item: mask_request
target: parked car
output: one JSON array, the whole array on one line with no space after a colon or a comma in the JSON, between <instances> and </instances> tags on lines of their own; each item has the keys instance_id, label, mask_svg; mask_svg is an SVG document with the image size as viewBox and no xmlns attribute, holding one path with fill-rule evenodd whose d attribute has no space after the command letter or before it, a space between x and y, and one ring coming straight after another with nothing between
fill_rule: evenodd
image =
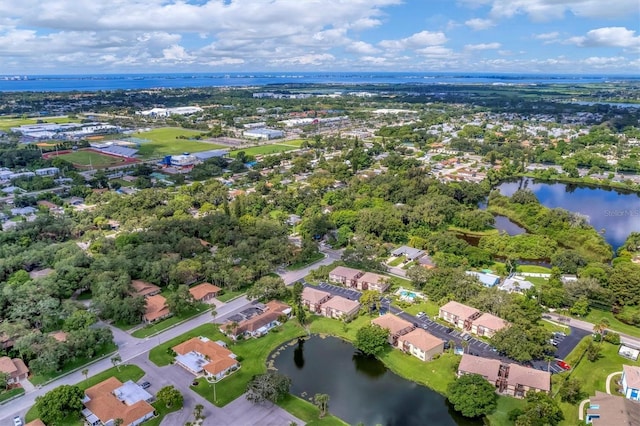
<instances>
[{"instance_id":1,"label":"parked car","mask_svg":"<svg viewBox=\"0 0 640 426\"><path fill-rule=\"evenodd\" d=\"M13 419L14 426L23 426L23 422L22 420L19 416L15 416Z\"/></svg>"},{"instance_id":2,"label":"parked car","mask_svg":"<svg viewBox=\"0 0 640 426\"><path fill-rule=\"evenodd\" d=\"M463 340L468 341L472 339L472 336L468 334L467 334L463 336Z\"/></svg>"},{"instance_id":3,"label":"parked car","mask_svg":"<svg viewBox=\"0 0 640 426\"><path fill-rule=\"evenodd\" d=\"M449 342L444 342L444 350L446 350L450 349L450 345Z\"/></svg>"},{"instance_id":4,"label":"parked car","mask_svg":"<svg viewBox=\"0 0 640 426\"><path fill-rule=\"evenodd\" d=\"M567 336L566 335L564 332L555 332L554 335L556 338L561 337L563 338Z\"/></svg>"},{"instance_id":5,"label":"parked car","mask_svg":"<svg viewBox=\"0 0 640 426\"><path fill-rule=\"evenodd\" d=\"M448 328L446 332L449 334L450 334L455 330L452 328Z\"/></svg>"},{"instance_id":6,"label":"parked car","mask_svg":"<svg viewBox=\"0 0 640 426\"><path fill-rule=\"evenodd\" d=\"M425 316L426 315L425 312L419 312L416 316L416 317L421 318Z\"/></svg>"},{"instance_id":7,"label":"parked car","mask_svg":"<svg viewBox=\"0 0 640 426\"><path fill-rule=\"evenodd\" d=\"M151 383L147 381L145 381L141 383L140 386L143 389L148 389L151 385Z\"/></svg>"},{"instance_id":8,"label":"parked car","mask_svg":"<svg viewBox=\"0 0 640 426\"><path fill-rule=\"evenodd\" d=\"M565 370L570 370L571 368L571 366L564 361L562 360L558 360L556 363L559 367Z\"/></svg>"},{"instance_id":9,"label":"parked car","mask_svg":"<svg viewBox=\"0 0 640 426\"><path fill-rule=\"evenodd\" d=\"M552 339L550 339L549 342L551 345L556 346L558 345L558 342L556 340Z\"/></svg>"}]
</instances>

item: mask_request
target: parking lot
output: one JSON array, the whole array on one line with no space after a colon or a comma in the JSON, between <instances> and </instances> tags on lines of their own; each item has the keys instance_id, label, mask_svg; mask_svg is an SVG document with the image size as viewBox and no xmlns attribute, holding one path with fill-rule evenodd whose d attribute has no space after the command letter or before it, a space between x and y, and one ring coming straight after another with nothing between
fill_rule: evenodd
<instances>
[{"instance_id":1,"label":"parking lot","mask_svg":"<svg viewBox=\"0 0 640 426\"><path fill-rule=\"evenodd\" d=\"M361 296L361 292L357 290L343 287L337 286L323 282L322 282L316 287L324 291L326 291L334 295L338 295L351 300L359 300Z\"/></svg>"}]
</instances>

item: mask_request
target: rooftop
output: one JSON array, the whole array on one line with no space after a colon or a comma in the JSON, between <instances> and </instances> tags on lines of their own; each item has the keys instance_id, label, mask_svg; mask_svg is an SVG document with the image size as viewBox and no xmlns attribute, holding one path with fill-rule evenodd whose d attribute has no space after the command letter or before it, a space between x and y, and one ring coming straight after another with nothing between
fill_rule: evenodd
<instances>
[{"instance_id":1,"label":"rooftop","mask_svg":"<svg viewBox=\"0 0 640 426\"><path fill-rule=\"evenodd\" d=\"M146 298L146 309L144 317L147 321L153 321L166 316L171 313L166 305L166 300L164 296L158 295L154 295Z\"/></svg>"},{"instance_id":2,"label":"rooftop","mask_svg":"<svg viewBox=\"0 0 640 426\"><path fill-rule=\"evenodd\" d=\"M507 379L509 385L521 385L549 392L551 385L551 376L549 372L527 367L511 363L513 364L509 364L509 371Z\"/></svg>"},{"instance_id":3,"label":"rooftop","mask_svg":"<svg viewBox=\"0 0 640 426\"><path fill-rule=\"evenodd\" d=\"M358 301L354 300L350 300L345 298L341 296L334 296L322 305L324 307L333 309L338 311L345 312L350 312L355 309L359 309L360 305Z\"/></svg>"},{"instance_id":4,"label":"rooftop","mask_svg":"<svg viewBox=\"0 0 640 426\"><path fill-rule=\"evenodd\" d=\"M308 287L304 287L302 294L302 299L308 301L313 304L316 304L328 296L330 296L330 293L307 286Z\"/></svg>"},{"instance_id":5,"label":"rooftop","mask_svg":"<svg viewBox=\"0 0 640 426\"><path fill-rule=\"evenodd\" d=\"M480 311L472 307L453 301L451 301L446 304L439 309L446 312L447 312L458 317L462 319L466 319L480 312Z\"/></svg>"},{"instance_id":6,"label":"rooftop","mask_svg":"<svg viewBox=\"0 0 640 426\"><path fill-rule=\"evenodd\" d=\"M330 272L330 275L332 275L344 277L348 280L352 280L357 278L357 277L363 273L362 271L352 268L341 266L339 266L335 268Z\"/></svg>"},{"instance_id":7,"label":"rooftop","mask_svg":"<svg viewBox=\"0 0 640 426\"><path fill-rule=\"evenodd\" d=\"M407 328L413 327L413 324L401 318L389 313L374 319L372 323L389 330L391 335L394 335Z\"/></svg>"},{"instance_id":8,"label":"rooftop","mask_svg":"<svg viewBox=\"0 0 640 426\"><path fill-rule=\"evenodd\" d=\"M206 338L200 337L195 337L171 348L179 355L175 358L194 371L199 372L203 369L213 374L217 374L238 363L235 359L235 355L227 348Z\"/></svg>"},{"instance_id":9,"label":"rooftop","mask_svg":"<svg viewBox=\"0 0 640 426\"><path fill-rule=\"evenodd\" d=\"M433 349L444 343L442 340L434 336L422 329L417 328L399 338L400 341L405 341L425 352Z\"/></svg>"},{"instance_id":10,"label":"rooftop","mask_svg":"<svg viewBox=\"0 0 640 426\"><path fill-rule=\"evenodd\" d=\"M587 416L592 415L598 415L592 419L593 426L609 426L613 425L620 426L635 426L640 424L640 403L618 396L610 395L602 392L596 391L596 395L590 398L589 405L587 409Z\"/></svg>"},{"instance_id":11,"label":"rooftop","mask_svg":"<svg viewBox=\"0 0 640 426\"><path fill-rule=\"evenodd\" d=\"M216 294L221 291L221 288L210 283L202 283L189 289L189 291L193 297L197 300L201 300L208 295L212 293Z\"/></svg>"},{"instance_id":12,"label":"rooftop","mask_svg":"<svg viewBox=\"0 0 640 426\"><path fill-rule=\"evenodd\" d=\"M493 384L495 384L497 380L501 364L501 361L494 359L483 358L467 354L463 354L462 358L459 365L458 371L469 374L478 374L484 377Z\"/></svg>"},{"instance_id":13,"label":"rooftop","mask_svg":"<svg viewBox=\"0 0 640 426\"><path fill-rule=\"evenodd\" d=\"M133 289L136 296L143 296L145 297L161 291L160 287L150 283L140 280L132 280L131 285Z\"/></svg>"},{"instance_id":14,"label":"rooftop","mask_svg":"<svg viewBox=\"0 0 640 426\"><path fill-rule=\"evenodd\" d=\"M473 325L482 326L489 329L496 331L501 329L505 327L510 323L496 316L489 313L483 313L481 316L473 321Z\"/></svg>"},{"instance_id":15,"label":"rooftop","mask_svg":"<svg viewBox=\"0 0 640 426\"><path fill-rule=\"evenodd\" d=\"M92 413L104 424L117 418L123 419L123 424L128 425L149 414L154 412L154 408L145 400L139 400L127 399L131 404L117 398L115 391L120 389L123 385L118 379L112 377L91 387L86 390L85 394L88 399L84 404L87 409ZM145 392L146 395L150 395Z\"/></svg>"},{"instance_id":16,"label":"rooftop","mask_svg":"<svg viewBox=\"0 0 640 426\"><path fill-rule=\"evenodd\" d=\"M623 365L623 373L626 380L627 386L634 389L640 389L640 367L636 366Z\"/></svg>"}]
</instances>

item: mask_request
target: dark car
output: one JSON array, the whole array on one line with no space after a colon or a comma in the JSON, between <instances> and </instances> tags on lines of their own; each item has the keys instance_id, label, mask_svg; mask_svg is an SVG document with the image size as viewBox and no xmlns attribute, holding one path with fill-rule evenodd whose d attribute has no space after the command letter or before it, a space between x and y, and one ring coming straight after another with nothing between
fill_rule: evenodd
<instances>
[{"instance_id":1,"label":"dark car","mask_svg":"<svg viewBox=\"0 0 640 426\"><path fill-rule=\"evenodd\" d=\"M147 381L145 381L141 383L140 386L143 389L148 389L151 385L151 383Z\"/></svg>"}]
</instances>

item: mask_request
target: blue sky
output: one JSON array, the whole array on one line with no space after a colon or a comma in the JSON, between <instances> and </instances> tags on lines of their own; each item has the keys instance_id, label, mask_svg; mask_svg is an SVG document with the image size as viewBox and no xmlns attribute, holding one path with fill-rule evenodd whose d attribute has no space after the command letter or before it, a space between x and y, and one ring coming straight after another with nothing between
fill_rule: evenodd
<instances>
[{"instance_id":1,"label":"blue sky","mask_svg":"<svg viewBox=\"0 0 640 426\"><path fill-rule=\"evenodd\" d=\"M636 0L176 0L0 0L0 74L107 73L124 72L379 71L425 71L640 74L640 3Z\"/></svg>"}]
</instances>

